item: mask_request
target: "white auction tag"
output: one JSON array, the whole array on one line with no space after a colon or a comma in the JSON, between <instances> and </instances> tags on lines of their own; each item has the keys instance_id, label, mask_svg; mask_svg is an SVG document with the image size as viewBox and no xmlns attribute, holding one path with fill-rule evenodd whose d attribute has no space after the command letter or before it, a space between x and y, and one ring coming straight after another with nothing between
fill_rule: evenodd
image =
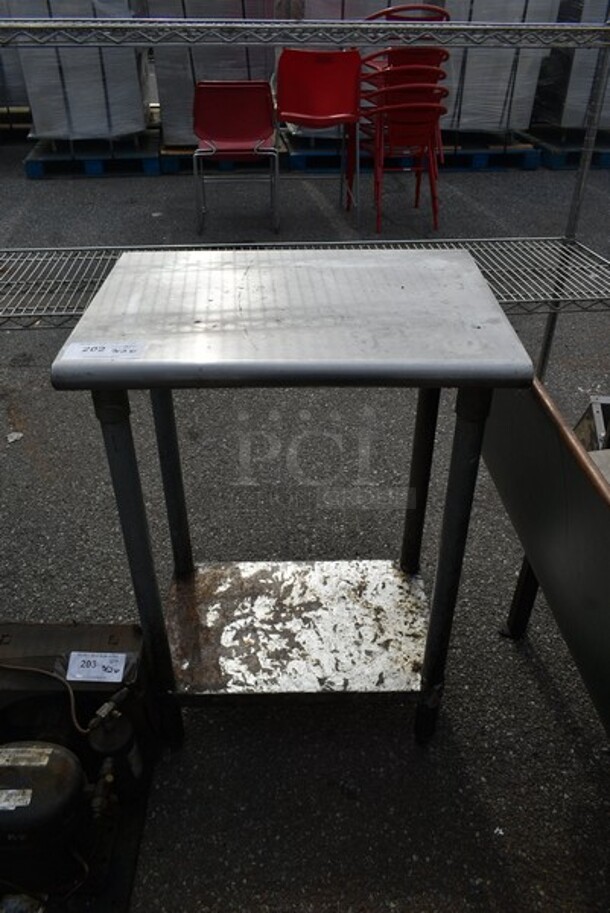
<instances>
[{"instance_id":1,"label":"white auction tag","mask_svg":"<svg viewBox=\"0 0 610 913\"><path fill-rule=\"evenodd\" d=\"M73 358L118 358L122 359L137 358L141 357L144 353L146 347L145 343L139 341L93 342L88 343L86 342L75 342L68 345L64 353L66 357Z\"/></svg>"},{"instance_id":2,"label":"white auction tag","mask_svg":"<svg viewBox=\"0 0 610 913\"><path fill-rule=\"evenodd\" d=\"M32 794L32 789L0 789L0 810L5 811L13 811L19 807L25 807L31 804Z\"/></svg>"},{"instance_id":3,"label":"white auction tag","mask_svg":"<svg viewBox=\"0 0 610 913\"><path fill-rule=\"evenodd\" d=\"M122 682L126 658L126 653L76 652L70 653L66 678L70 681L111 682Z\"/></svg>"}]
</instances>

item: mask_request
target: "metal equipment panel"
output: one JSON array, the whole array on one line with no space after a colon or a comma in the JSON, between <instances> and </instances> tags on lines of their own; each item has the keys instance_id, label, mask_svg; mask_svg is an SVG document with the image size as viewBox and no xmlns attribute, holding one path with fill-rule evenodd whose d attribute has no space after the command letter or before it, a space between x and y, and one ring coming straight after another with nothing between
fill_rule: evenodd
<instances>
[{"instance_id":1,"label":"metal equipment panel","mask_svg":"<svg viewBox=\"0 0 610 913\"><path fill-rule=\"evenodd\" d=\"M607 565L610 552L610 485L568 428L542 386L537 382L531 390L495 391L484 443L483 455L529 561L604 724L610 733L610 621Z\"/></svg>"}]
</instances>

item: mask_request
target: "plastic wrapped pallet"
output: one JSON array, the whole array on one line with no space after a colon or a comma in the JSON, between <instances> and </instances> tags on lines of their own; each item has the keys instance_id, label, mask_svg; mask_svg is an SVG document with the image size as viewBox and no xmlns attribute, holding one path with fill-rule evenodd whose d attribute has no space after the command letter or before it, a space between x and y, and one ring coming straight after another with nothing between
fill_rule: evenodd
<instances>
[{"instance_id":1,"label":"plastic wrapped pallet","mask_svg":"<svg viewBox=\"0 0 610 913\"><path fill-rule=\"evenodd\" d=\"M36 137L54 139L110 139L141 132L146 126L147 63L145 54L127 48L105 49L71 48L22 49L19 54L23 69ZM130 4L125 0L9 0L9 10L13 18L33 17L38 18L128 18L143 9L142 3Z\"/></svg>"},{"instance_id":2,"label":"plastic wrapped pallet","mask_svg":"<svg viewBox=\"0 0 610 913\"><path fill-rule=\"evenodd\" d=\"M526 129L530 123L537 82L542 62L548 52L544 50L468 49L455 48L451 50L449 78L446 84L450 91L447 101L448 113L443 120L443 128L483 131L497 131ZM445 5L453 21L495 22L552 22L556 20L560 0L525 0L499 5L496 0L447 0Z\"/></svg>"},{"instance_id":3,"label":"plastic wrapped pallet","mask_svg":"<svg viewBox=\"0 0 610 913\"><path fill-rule=\"evenodd\" d=\"M154 53L155 69L160 106L163 141L166 146L189 146L197 143L192 128L192 113L195 81L207 79L270 79L274 65L274 53L272 48L264 46L239 47L226 45L200 45L202 46L157 48ZM273 19L274 0L148 0L149 15L154 18L226 18Z\"/></svg>"},{"instance_id":4,"label":"plastic wrapped pallet","mask_svg":"<svg viewBox=\"0 0 610 913\"><path fill-rule=\"evenodd\" d=\"M18 51L10 48L0 49L0 108L23 107L28 105L27 93ZM0 0L0 19L10 18L8 0Z\"/></svg>"},{"instance_id":5,"label":"plastic wrapped pallet","mask_svg":"<svg viewBox=\"0 0 610 913\"><path fill-rule=\"evenodd\" d=\"M534 119L536 124L543 124L567 128L583 129L596 66L598 50L554 49L541 73ZM559 12L559 21L566 22L600 23L605 21L610 14L610 0L562 0ZM607 89L600 122L602 128L610 128L610 84Z\"/></svg>"}]
</instances>

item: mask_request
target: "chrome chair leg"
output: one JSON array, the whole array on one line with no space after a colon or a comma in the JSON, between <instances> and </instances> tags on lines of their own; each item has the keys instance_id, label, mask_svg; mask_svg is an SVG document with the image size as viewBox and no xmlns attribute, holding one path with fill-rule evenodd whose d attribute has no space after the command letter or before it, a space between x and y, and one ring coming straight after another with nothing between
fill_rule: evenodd
<instances>
[{"instance_id":1,"label":"chrome chair leg","mask_svg":"<svg viewBox=\"0 0 610 913\"><path fill-rule=\"evenodd\" d=\"M360 228L361 217L360 200L360 169L361 161L360 138L360 133L359 124L356 122L355 129L355 168L354 191L355 195L354 206L356 210L356 220L357 228Z\"/></svg>"},{"instance_id":2,"label":"chrome chair leg","mask_svg":"<svg viewBox=\"0 0 610 913\"><path fill-rule=\"evenodd\" d=\"M360 226L360 141L359 124L350 125L350 133L344 127L344 137L342 142L341 165L341 205L344 203L343 189L345 185L345 202L348 212L353 207L356 211L356 218L357 226ZM351 128L355 132L351 136Z\"/></svg>"},{"instance_id":3,"label":"chrome chair leg","mask_svg":"<svg viewBox=\"0 0 610 913\"><path fill-rule=\"evenodd\" d=\"M275 233L279 232L280 223L279 202L279 155L277 149L271 156L270 168L271 170L271 197L272 219L273 230Z\"/></svg>"},{"instance_id":4,"label":"chrome chair leg","mask_svg":"<svg viewBox=\"0 0 610 913\"><path fill-rule=\"evenodd\" d=\"M195 190L196 214L196 230L198 234L202 233L205 224L206 204L205 188L203 164L200 156L195 153L193 157L193 173L196 185Z\"/></svg>"}]
</instances>

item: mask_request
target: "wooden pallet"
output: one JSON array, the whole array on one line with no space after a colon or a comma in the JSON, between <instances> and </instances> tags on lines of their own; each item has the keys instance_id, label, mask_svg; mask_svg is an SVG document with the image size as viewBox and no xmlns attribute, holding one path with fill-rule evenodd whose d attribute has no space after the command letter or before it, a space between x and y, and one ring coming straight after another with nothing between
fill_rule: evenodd
<instances>
[{"instance_id":1,"label":"wooden pallet","mask_svg":"<svg viewBox=\"0 0 610 913\"><path fill-rule=\"evenodd\" d=\"M162 174L176 174L191 171L193 167L192 158L196 146L178 146L162 145L160 149L160 170Z\"/></svg>"}]
</instances>

